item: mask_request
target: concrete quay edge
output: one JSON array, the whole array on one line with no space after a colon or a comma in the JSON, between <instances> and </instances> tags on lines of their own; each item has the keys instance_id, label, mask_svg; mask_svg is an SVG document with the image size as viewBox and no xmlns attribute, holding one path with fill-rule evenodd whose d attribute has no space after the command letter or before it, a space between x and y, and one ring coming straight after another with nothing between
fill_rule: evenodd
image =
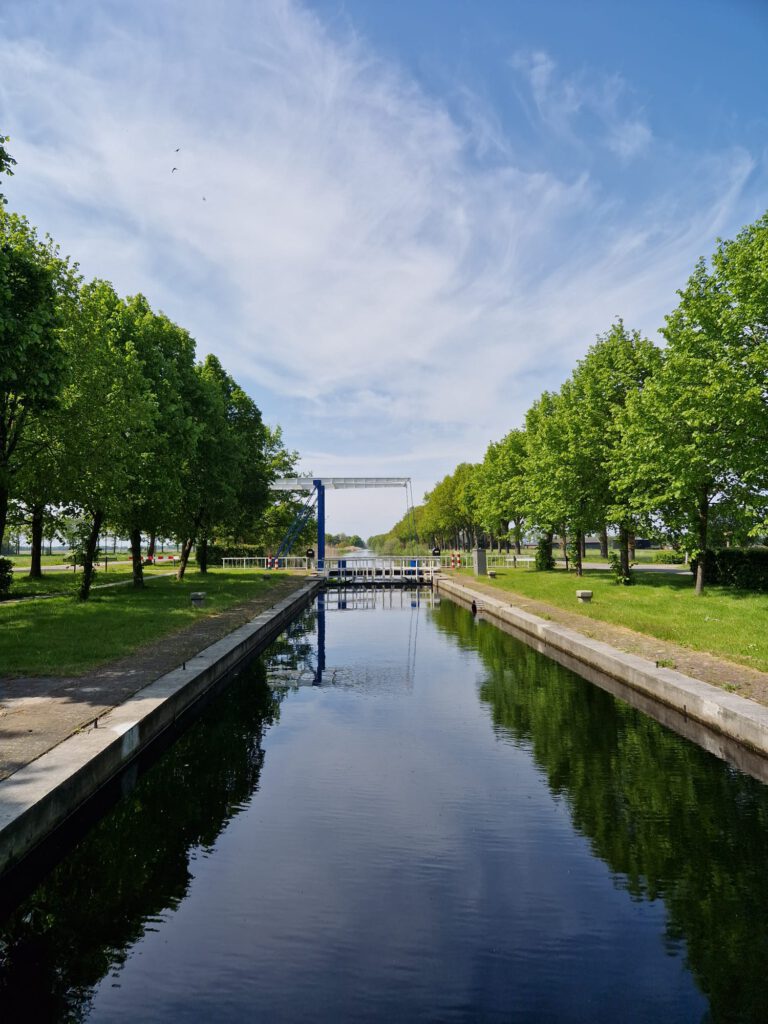
<instances>
[{"instance_id":1,"label":"concrete quay edge","mask_svg":"<svg viewBox=\"0 0 768 1024\"><path fill-rule=\"evenodd\" d=\"M483 614L510 626L541 653L554 652L557 660L578 672L585 668L617 681L643 697L672 709L686 719L691 719L762 758L768 756L768 707L672 669L657 666L645 658L619 650L562 625L546 621L531 613L454 581L440 577L435 584L438 591L469 607L474 599ZM718 753L709 743L704 745Z\"/></svg>"},{"instance_id":2,"label":"concrete quay edge","mask_svg":"<svg viewBox=\"0 0 768 1024\"><path fill-rule=\"evenodd\" d=\"M198 700L266 646L321 589L322 583L314 579L241 627L194 655L184 664L163 675L99 718L96 726L73 735L0 782L0 878L23 859L191 708Z\"/></svg>"}]
</instances>

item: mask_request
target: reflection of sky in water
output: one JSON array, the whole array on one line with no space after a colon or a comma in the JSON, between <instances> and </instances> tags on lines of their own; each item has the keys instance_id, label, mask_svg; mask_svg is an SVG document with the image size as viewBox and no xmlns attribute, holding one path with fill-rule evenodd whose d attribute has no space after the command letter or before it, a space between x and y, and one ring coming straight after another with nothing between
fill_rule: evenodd
<instances>
[{"instance_id":1,"label":"reflection of sky in water","mask_svg":"<svg viewBox=\"0 0 768 1024\"><path fill-rule=\"evenodd\" d=\"M382 1020L448 1020L615 1021L700 1019L706 1005L678 955L665 953L665 904L639 901L615 885L608 867L591 854L589 840L574 832L566 802L553 796L526 743L500 742L477 690L486 675L476 652L445 639L424 606L412 609L409 603L383 611L327 611L325 685L287 693L278 722L268 733L259 790L220 836L213 851L192 861L193 880L187 898L136 946L120 976L105 979L95 997L94 1021Z\"/></svg>"}]
</instances>

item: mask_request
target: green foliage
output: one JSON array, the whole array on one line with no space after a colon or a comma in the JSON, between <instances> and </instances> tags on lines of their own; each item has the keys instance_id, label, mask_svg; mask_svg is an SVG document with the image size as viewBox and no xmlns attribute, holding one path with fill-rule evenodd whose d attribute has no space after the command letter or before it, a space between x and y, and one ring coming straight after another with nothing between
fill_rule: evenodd
<instances>
[{"instance_id":1,"label":"green foliage","mask_svg":"<svg viewBox=\"0 0 768 1024\"><path fill-rule=\"evenodd\" d=\"M521 542L524 519L526 438L524 430L511 430L500 442L489 444L482 464L478 467L477 476L476 499L477 515L485 528L499 537L508 537L509 523L513 524L513 538L518 546Z\"/></svg>"},{"instance_id":2,"label":"green foliage","mask_svg":"<svg viewBox=\"0 0 768 1024\"><path fill-rule=\"evenodd\" d=\"M20 448L28 416L56 405L61 376L65 366L65 356L59 334L63 309L76 287L74 273L49 237L42 241L24 218L10 213L0 203L0 545L2 543L14 475L19 466Z\"/></svg>"},{"instance_id":3,"label":"green foliage","mask_svg":"<svg viewBox=\"0 0 768 1024\"><path fill-rule=\"evenodd\" d=\"M9 176L13 176L13 172L12 167L16 165L16 161L9 153L5 145L9 140L9 136L0 135L0 174L5 174ZM4 205L6 202L5 196L0 191L0 205Z\"/></svg>"},{"instance_id":4,"label":"green foliage","mask_svg":"<svg viewBox=\"0 0 768 1024\"><path fill-rule=\"evenodd\" d=\"M713 515L741 524L747 531L758 532L768 510L768 466L765 459L768 437L768 215L739 234L734 242L720 242L709 267L700 259L663 331L668 343L661 366L641 394L628 403L624 444L617 462L617 473L637 509L661 516L667 525L680 532L686 549L693 554L708 548L710 521ZM697 592L703 588L704 576L697 573Z\"/></svg>"},{"instance_id":5,"label":"green foliage","mask_svg":"<svg viewBox=\"0 0 768 1024\"><path fill-rule=\"evenodd\" d=\"M652 562L660 564L684 564L685 558L682 553L671 551L660 551L653 554Z\"/></svg>"},{"instance_id":6,"label":"green foliage","mask_svg":"<svg viewBox=\"0 0 768 1024\"><path fill-rule=\"evenodd\" d=\"M358 547L363 548L366 546L364 540L358 535L349 535L342 532L337 534L326 533L325 540L327 545L335 547Z\"/></svg>"},{"instance_id":7,"label":"green foliage","mask_svg":"<svg viewBox=\"0 0 768 1024\"><path fill-rule=\"evenodd\" d=\"M0 558L0 600L8 598L13 580L13 568L14 564L12 560L5 558Z\"/></svg>"},{"instance_id":8,"label":"green foliage","mask_svg":"<svg viewBox=\"0 0 768 1024\"><path fill-rule=\"evenodd\" d=\"M555 562L552 553L552 539L550 535L541 536L538 541L536 549L534 565L536 570L541 571L550 571L555 569Z\"/></svg>"},{"instance_id":9,"label":"green foliage","mask_svg":"<svg viewBox=\"0 0 768 1024\"><path fill-rule=\"evenodd\" d=\"M704 554L704 579L706 583L712 583L743 590L768 592L768 548L746 548L748 549L728 548L713 551L709 549ZM691 560L692 570L695 574L701 557Z\"/></svg>"},{"instance_id":10,"label":"green foliage","mask_svg":"<svg viewBox=\"0 0 768 1024\"><path fill-rule=\"evenodd\" d=\"M628 571L624 570L620 553L614 550L609 553L609 566L612 577L615 584L623 586L631 586L634 582L634 576L630 567Z\"/></svg>"},{"instance_id":11,"label":"green foliage","mask_svg":"<svg viewBox=\"0 0 768 1024\"><path fill-rule=\"evenodd\" d=\"M224 558L262 557L264 552L261 546L241 543L242 544L228 544L217 542L213 542L208 545L207 557L209 563L216 565L220 564Z\"/></svg>"},{"instance_id":12,"label":"green foliage","mask_svg":"<svg viewBox=\"0 0 768 1024\"><path fill-rule=\"evenodd\" d=\"M86 560L86 552L90 531L90 522L84 518L72 521L67 533L67 540L70 551L69 556L73 564L83 566ZM97 547L93 554L94 560L98 560L100 553Z\"/></svg>"}]
</instances>

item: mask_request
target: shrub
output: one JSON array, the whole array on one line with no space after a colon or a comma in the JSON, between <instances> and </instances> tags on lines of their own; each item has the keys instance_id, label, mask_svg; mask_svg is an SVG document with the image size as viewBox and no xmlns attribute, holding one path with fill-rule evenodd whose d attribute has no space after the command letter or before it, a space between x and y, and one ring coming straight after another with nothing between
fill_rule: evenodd
<instances>
[{"instance_id":1,"label":"shrub","mask_svg":"<svg viewBox=\"0 0 768 1024\"><path fill-rule=\"evenodd\" d=\"M618 585L631 586L634 582L634 578L631 569L631 564L629 569L625 574L622 570L620 553L612 550L609 555L609 566L614 582Z\"/></svg>"},{"instance_id":2,"label":"shrub","mask_svg":"<svg viewBox=\"0 0 768 1024\"><path fill-rule=\"evenodd\" d=\"M652 560L654 563L665 564L684 564L685 559L682 553L671 551L660 551L655 553Z\"/></svg>"},{"instance_id":3,"label":"shrub","mask_svg":"<svg viewBox=\"0 0 768 1024\"><path fill-rule=\"evenodd\" d=\"M208 542L207 555L208 564L212 565L220 564L225 557L229 558L234 557L238 558L245 557L260 557L264 555L263 547L250 544L227 544ZM196 549L196 559L199 565L199 559L198 550Z\"/></svg>"},{"instance_id":4,"label":"shrub","mask_svg":"<svg viewBox=\"0 0 768 1024\"><path fill-rule=\"evenodd\" d=\"M0 600L9 597L13 577L13 562L5 558L0 558Z\"/></svg>"},{"instance_id":5,"label":"shrub","mask_svg":"<svg viewBox=\"0 0 768 1024\"><path fill-rule=\"evenodd\" d=\"M541 537L538 542L535 557L535 570L546 571L553 570L555 565L552 553L551 541L546 537Z\"/></svg>"},{"instance_id":6,"label":"shrub","mask_svg":"<svg viewBox=\"0 0 768 1024\"><path fill-rule=\"evenodd\" d=\"M705 551L704 574L705 583L712 583L744 590L768 592L768 548L755 547L753 548L726 548L715 551L709 550ZM691 569L695 575L699 559L695 559L691 561Z\"/></svg>"}]
</instances>

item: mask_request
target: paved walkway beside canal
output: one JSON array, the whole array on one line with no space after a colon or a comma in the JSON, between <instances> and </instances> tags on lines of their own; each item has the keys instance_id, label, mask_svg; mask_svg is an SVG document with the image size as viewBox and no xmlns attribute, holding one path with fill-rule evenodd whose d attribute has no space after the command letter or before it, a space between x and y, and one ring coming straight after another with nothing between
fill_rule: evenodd
<instances>
[{"instance_id":1,"label":"paved walkway beside canal","mask_svg":"<svg viewBox=\"0 0 768 1024\"><path fill-rule=\"evenodd\" d=\"M0 677L0 779L6 778L121 703L142 688L257 616L307 583L305 577L281 577L266 593L214 615L202 617L192 625L152 643L131 654L77 677Z\"/></svg>"},{"instance_id":2,"label":"paved walkway beside canal","mask_svg":"<svg viewBox=\"0 0 768 1024\"><path fill-rule=\"evenodd\" d=\"M456 581L482 595L487 595L550 621L564 625L592 639L601 641L621 651L637 655L653 662L662 661L688 676L723 688L768 706L768 673L763 672L670 642L635 632L627 628L604 622L499 588L475 578L462 575ZM482 600L479 605L482 611Z\"/></svg>"}]
</instances>

